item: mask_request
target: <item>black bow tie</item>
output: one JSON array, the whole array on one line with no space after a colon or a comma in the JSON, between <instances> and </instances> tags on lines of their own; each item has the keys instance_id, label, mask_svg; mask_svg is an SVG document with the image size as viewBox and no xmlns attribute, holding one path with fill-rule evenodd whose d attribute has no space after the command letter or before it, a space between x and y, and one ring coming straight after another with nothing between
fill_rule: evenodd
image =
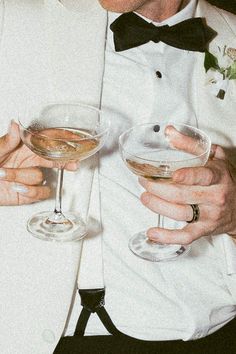
<instances>
[{"instance_id":1,"label":"black bow tie","mask_svg":"<svg viewBox=\"0 0 236 354\"><path fill-rule=\"evenodd\" d=\"M165 25L158 27L146 21L134 13L130 12L121 15L111 24L110 28L114 33L114 42L116 51L121 51L136 47L151 41L157 43L161 41L169 45L180 49L203 52L207 49L207 45L217 33L211 28L207 26L202 18L195 18L189 19L172 26Z\"/></svg>"}]
</instances>

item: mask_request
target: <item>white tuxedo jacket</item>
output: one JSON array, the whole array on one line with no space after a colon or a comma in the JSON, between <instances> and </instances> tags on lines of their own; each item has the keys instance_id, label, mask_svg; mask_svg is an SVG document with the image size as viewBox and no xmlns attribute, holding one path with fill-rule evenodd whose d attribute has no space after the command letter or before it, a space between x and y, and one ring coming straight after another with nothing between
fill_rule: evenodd
<instances>
[{"instance_id":1,"label":"white tuxedo jacket","mask_svg":"<svg viewBox=\"0 0 236 354\"><path fill-rule=\"evenodd\" d=\"M36 103L59 100L81 101L99 106L101 95L101 88L104 66L104 55L107 14L99 5L96 0L69 0L67 8L55 0L0 0L0 133L5 133L11 119L17 119L27 106ZM0 207L0 354L52 354L65 326L76 282L81 251L81 243L60 245L43 242L32 237L28 234L25 227L27 219L34 212L53 208L52 200L28 206L14 207ZM205 84L206 78L204 67L204 54L200 53L193 69L195 92L198 98L198 118L199 126L210 134L212 141L229 148L230 158L236 160L234 147L236 138L236 81L231 81L224 100L218 99L211 94ZM211 44L212 49L226 45L236 48L236 18L228 13L215 8L200 0L196 15L205 17L209 25L219 33ZM86 177L90 170L85 168L77 173L67 173L65 180L65 209L79 207L85 214L87 209ZM231 290L236 297L236 278L231 284ZM224 251L219 241L219 253ZM74 188L68 188L73 182ZM63 18L64 12L68 15Z\"/></svg>"}]
</instances>

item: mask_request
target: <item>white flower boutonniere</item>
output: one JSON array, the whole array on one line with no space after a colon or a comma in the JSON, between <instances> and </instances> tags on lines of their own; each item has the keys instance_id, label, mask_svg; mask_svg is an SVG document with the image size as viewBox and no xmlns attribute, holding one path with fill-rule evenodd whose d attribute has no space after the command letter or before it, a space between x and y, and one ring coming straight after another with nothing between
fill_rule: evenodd
<instances>
[{"instance_id":1,"label":"white flower boutonniere","mask_svg":"<svg viewBox=\"0 0 236 354\"><path fill-rule=\"evenodd\" d=\"M211 85L211 90L219 99L224 99L227 88L230 80L236 80L236 48L232 48L226 46L222 49L218 47L219 58L211 53L207 51L205 54L204 66L208 77L207 84Z\"/></svg>"}]
</instances>

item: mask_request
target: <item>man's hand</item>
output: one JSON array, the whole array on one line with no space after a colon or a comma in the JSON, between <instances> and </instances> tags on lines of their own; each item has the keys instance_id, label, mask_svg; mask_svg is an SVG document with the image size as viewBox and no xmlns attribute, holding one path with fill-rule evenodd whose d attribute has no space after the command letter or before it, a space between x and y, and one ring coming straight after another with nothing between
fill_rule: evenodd
<instances>
[{"instance_id":1,"label":"man's hand","mask_svg":"<svg viewBox=\"0 0 236 354\"><path fill-rule=\"evenodd\" d=\"M36 155L21 142L18 123L12 122L10 126L8 134L7 134L0 138L0 205L16 205L27 204L46 199L50 197L51 191L49 187L42 184L44 178L40 167L50 168L55 167L53 162L42 158ZM67 164L66 168L74 171L77 167L77 164L73 162Z\"/></svg>"},{"instance_id":2,"label":"man's hand","mask_svg":"<svg viewBox=\"0 0 236 354\"><path fill-rule=\"evenodd\" d=\"M150 239L161 243L174 244L188 244L203 236L214 235L223 233L227 233L236 238L236 189L235 170L226 158L225 154L222 148L218 146L213 146L214 151L214 155L204 167L184 168L176 171L173 175L172 181L158 180L156 183L140 177L140 183L147 191L141 195L141 200L144 205L153 211L160 214L176 220L189 221L193 218L193 212L190 204L198 204L200 211L200 219L195 223L189 223L183 229L177 230L171 230L156 228L155 227L148 230L147 234Z\"/></svg>"}]
</instances>

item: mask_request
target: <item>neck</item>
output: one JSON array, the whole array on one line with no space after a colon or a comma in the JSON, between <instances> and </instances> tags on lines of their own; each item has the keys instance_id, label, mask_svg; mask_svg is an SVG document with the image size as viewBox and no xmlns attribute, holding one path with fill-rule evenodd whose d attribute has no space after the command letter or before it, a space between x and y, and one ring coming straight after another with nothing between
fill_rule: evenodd
<instances>
[{"instance_id":1,"label":"neck","mask_svg":"<svg viewBox=\"0 0 236 354\"><path fill-rule=\"evenodd\" d=\"M153 21L157 22L161 22L169 18L174 15L179 11L186 1L182 0L173 0L169 1L163 0L155 1L157 0L151 0L151 1L140 7L136 10L136 12L148 18Z\"/></svg>"}]
</instances>

